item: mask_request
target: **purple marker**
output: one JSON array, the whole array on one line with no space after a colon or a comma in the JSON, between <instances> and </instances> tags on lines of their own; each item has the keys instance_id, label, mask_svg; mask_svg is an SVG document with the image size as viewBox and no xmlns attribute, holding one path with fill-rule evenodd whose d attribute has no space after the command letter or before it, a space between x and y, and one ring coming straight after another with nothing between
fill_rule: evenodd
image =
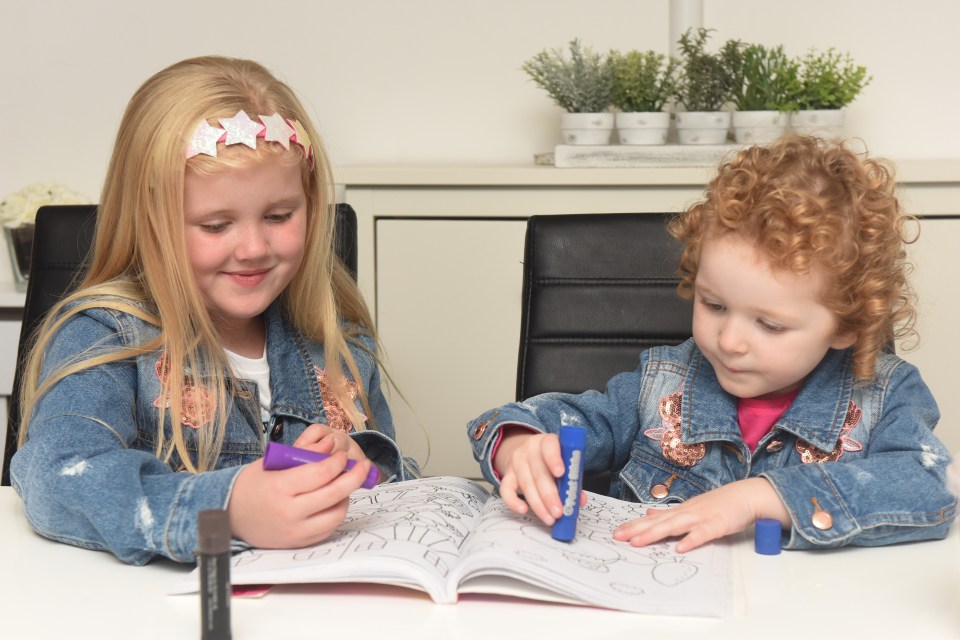
<instances>
[{"instance_id":1,"label":"purple marker","mask_svg":"<svg viewBox=\"0 0 960 640\"><path fill-rule=\"evenodd\" d=\"M269 440L266 446L263 462L263 468L269 470L281 470L291 468L302 464L316 462L326 459L329 455L283 444ZM379 480L379 469L372 464L368 475L361 487L369 489L375 487ZM348 460L346 470L350 469L355 465L356 461Z\"/></svg>"},{"instance_id":2,"label":"purple marker","mask_svg":"<svg viewBox=\"0 0 960 640\"><path fill-rule=\"evenodd\" d=\"M564 514L556 520L551 530L551 536L557 540L567 542L574 540L576 532L583 475L583 468L586 439L586 429L579 427L561 427L559 433L561 453L565 468L563 475L558 480L558 488Z\"/></svg>"}]
</instances>

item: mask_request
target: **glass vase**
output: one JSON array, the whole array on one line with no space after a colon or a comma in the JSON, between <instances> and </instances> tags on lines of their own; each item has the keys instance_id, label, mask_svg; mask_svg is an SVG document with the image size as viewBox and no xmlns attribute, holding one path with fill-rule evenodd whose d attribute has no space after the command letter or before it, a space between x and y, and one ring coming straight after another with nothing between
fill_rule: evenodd
<instances>
[{"instance_id":1,"label":"glass vase","mask_svg":"<svg viewBox=\"0 0 960 640\"><path fill-rule=\"evenodd\" d=\"M26 291L30 270L35 224L26 224L15 227L4 227L4 231L11 263L15 287L17 291Z\"/></svg>"}]
</instances>

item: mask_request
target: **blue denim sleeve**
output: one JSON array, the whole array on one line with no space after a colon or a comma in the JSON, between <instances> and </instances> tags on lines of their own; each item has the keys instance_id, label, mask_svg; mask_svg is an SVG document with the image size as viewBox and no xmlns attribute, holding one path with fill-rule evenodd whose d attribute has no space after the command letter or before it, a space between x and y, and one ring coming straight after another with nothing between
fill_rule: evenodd
<instances>
[{"instance_id":1,"label":"blue denim sleeve","mask_svg":"<svg viewBox=\"0 0 960 640\"><path fill-rule=\"evenodd\" d=\"M588 429L584 471L588 473L617 470L625 465L640 425L638 406L642 373L647 356L644 352L638 370L619 374L609 381L604 392L590 391L579 394L547 393L490 410L468 423L467 434L472 446L474 458L479 462L484 478L498 488L499 481L493 470L491 458L504 426L511 425L523 426L542 433L558 433L560 426L581 426Z\"/></svg>"},{"instance_id":2,"label":"blue denim sleeve","mask_svg":"<svg viewBox=\"0 0 960 640\"><path fill-rule=\"evenodd\" d=\"M403 454L396 440L395 428L390 408L382 388L380 370L376 359L366 352L354 350L354 355L360 367L368 370L365 381L365 387L375 430L356 432L353 437L364 453L381 471L385 475L384 482L403 481L421 477L422 473L416 460ZM367 336L363 335L359 338L371 353L375 353L376 344Z\"/></svg>"},{"instance_id":3,"label":"blue denim sleeve","mask_svg":"<svg viewBox=\"0 0 960 640\"><path fill-rule=\"evenodd\" d=\"M65 377L40 399L31 418L27 440L14 457L11 469L12 484L23 500L27 518L36 531L46 537L82 547L108 551L129 564L145 564L157 555L192 563L197 546L196 515L200 510L225 508L238 467L199 474L176 473L149 451L135 449L137 428L134 423L137 377L135 364L126 362L104 365ZM44 378L56 364L67 361L93 345L109 347L119 345L120 332L82 314L68 321L48 347Z\"/></svg>"},{"instance_id":4,"label":"blue denim sleeve","mask_svg":"<svg viewBox=\"0 0 960 640\"><path fill-rule=\"evenodd\" d=\"M914 366L903 363L893 369L883 397L880 417L860 452L846 454L833 462L801 464L762 473L772 484L789 511L793 525L786 548L805 549L852 545L873 546L908 541L944 538L956 514L956 498L946 489L945 478L950 455L932 431L940 416L935 401ZM830 516L831 526L823 528L824 512Z\"/></svg>"}]
</instances>

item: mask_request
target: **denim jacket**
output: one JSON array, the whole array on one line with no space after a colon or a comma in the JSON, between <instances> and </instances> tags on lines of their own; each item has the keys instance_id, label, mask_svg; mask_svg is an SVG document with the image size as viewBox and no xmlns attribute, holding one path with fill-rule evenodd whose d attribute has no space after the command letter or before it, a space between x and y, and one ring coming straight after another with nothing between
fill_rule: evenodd
<instances>
[{"instance_id":1,"label":"denim jacket","mask_svg":"<svg viewBox=\"0 0 960 640\"><path fill-rule=\"evenodd\" d=\"M179 460L165 463L154 455L156 421L161 399L162 353L152 352L127 361L104 365L65 377L40 398L31 416L28 438L12 459L11 482L23 500L26 516L36 532L49 538L87 548L110 551L125 562L142 565L157 555L192 563L197 545L197 512L207 509L225 509L240 466L262 457L268 431L277 440L291 445L310 423L333 423L341 408L324 395L322 344L308 340L286 321L277 303L266 312L267 350L272 391L272 416L266 428L261 421L256 384L245 380L232 395L223 447L214 470L197 474L182 472ZM63 363L96 349L143 344L158 335L157 328L127 314L99 308L82 312L68 320L49 343L40 378L45 378ZM392 417L381 389L378 365L368 352L351 345L377 429L350 433L390 482L420 476L415 461L403 457L395 441ZM181 417L188 446L194 443L207 396L202 385L195 385L186 396ZM168 415L167 436L171 433Z\"/></svg>"},{"instance_id":2,"label":"denim jacket","mask_svg":"<svg viewBox=\"0 0 960 640\"><path fill-rule=\"evenodd\" d=\"M675 347L654 347L642 353L638 369L612 378L604 393L589 391L579 395L548 393L489 411L467 425L469 436L485 478L498 485L490 459L504 425L522 425L541 432L557 432L561 425L576 425L588 428L585 472L615 471L610 494L625 500L661 504L677 503L736 480L760 476L770 481L791 516L792 528L784 533L784 547L798 549L834 547L850 544L870 546L913 540L943 538L956 514L956 500L944 486L950 455L932 432L939 418L938 407L915 367L893 355L881 354L872 381L855 383L849 351L831 350L808 377L794 401L752 453L743 441L737 420L737 398L723 391L711 366L692 340Z\"/></svg>"}]
</instances>

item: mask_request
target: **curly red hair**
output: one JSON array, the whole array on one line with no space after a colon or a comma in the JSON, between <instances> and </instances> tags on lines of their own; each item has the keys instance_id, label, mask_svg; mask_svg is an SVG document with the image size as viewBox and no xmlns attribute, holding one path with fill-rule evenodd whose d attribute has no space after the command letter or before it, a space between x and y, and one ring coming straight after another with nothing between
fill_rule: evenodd
<instances>
[{"instance_id":1,"label":"curly red hair","mask_svg":"<svg viewBox=\"0 0 960 640\"><path fill-rule=\"evenodd\" d=\"M753 242L774 268L805 274L815 265L828 275L821 302L837 316L839 332L854 332L853 363L855 376L863 381L873 376L877 356L892 340L915 336L915 295L907 279L911 268L906 258L905 245L917 239L907 235L907 225L916 219L904 213L894 193L894 172L885 162L856 154L839 142L796 135L783 138L768 146L743 148L732 160L723 163L709 184L704 199L670 221L670 232L684 244L680 265L680 295L692 300L702 243L705 239L733 232Z\"/></svg>"}]
</instances>

